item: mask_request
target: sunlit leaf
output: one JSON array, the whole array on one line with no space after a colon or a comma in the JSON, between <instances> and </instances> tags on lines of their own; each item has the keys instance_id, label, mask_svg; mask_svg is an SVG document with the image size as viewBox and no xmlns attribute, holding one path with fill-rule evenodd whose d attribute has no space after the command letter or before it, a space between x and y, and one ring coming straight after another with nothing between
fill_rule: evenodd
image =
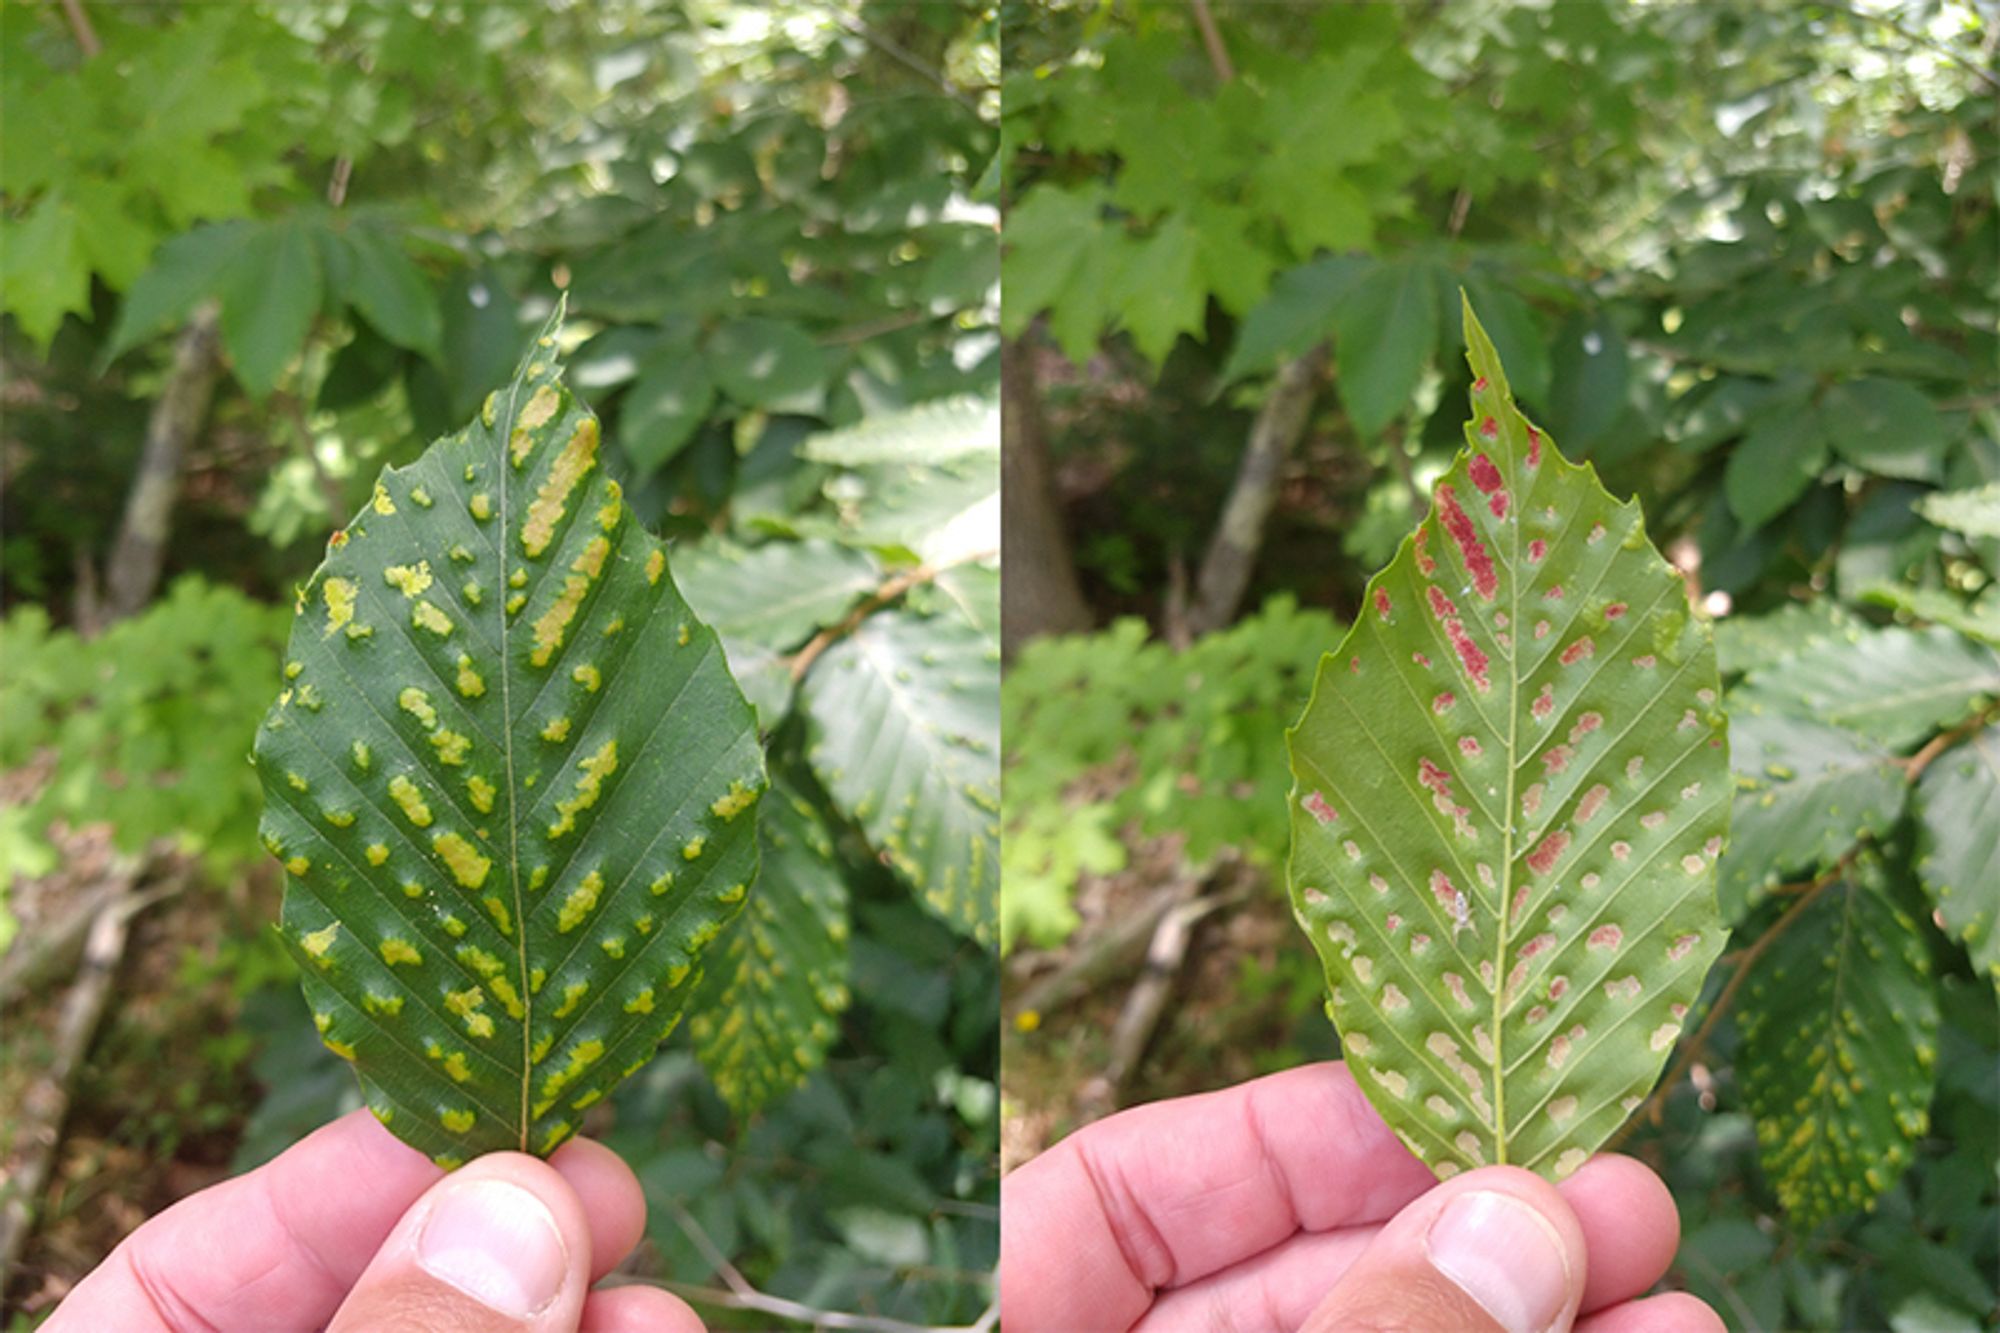
<instances>
[{"instance_id":1,"label":"sunlit leaf","mask_svg":"<svg viewBox=\"0 0 2000 1333\"><path fill-rule=\"evenodd\" d=\"M1947 629L1914 630L1890 627L1752 671L1736 694L1746 704L1812 717L1894 748L1915 744L1942 726L1962 718L1982 700L2000 695L2000 652L1978 645Z\"/></svg>"},{"instance_id":2,"label":"sunlit leaf","mask_svg":"<svg viewBox=\"0 0 2000 1333\"><path fill-rule=\"evenodd\" d=\"M404 1140L445 1162L501 1147L547 1153L575 1130L581 1112L648 1059L695 993L705 950L740 909L757 867L753 806L765 783L754 719L726 668L716 635L680 599L659 543L640 528L597 463L598 421L562 387L555 349L558 313L531 346L511 384L488 399L477 420L403 469L389 470L301 592L281 695L260 729L255 757L266 795L264 840L289 873L281 929L326 1044L355 1063L371 1109Z\"/></svg>"},{"instance_id":3,"label":"sunlit leaf","mask_svg":"<svg viewBox=\"0 0 2000 1333\"><path fill-rule=\"evenodd\" d=\"M1916 798L1918 825L1917 872L1947 931L1965 943L1977 967L2000 987L2000 724L1979 731L1934 758L1919 780Z\"/></svg>"},{"instance_id":4,"label":"sunlit leaf","mask_svg":"<svg viewBox=\"0 0 2000 1333\"><path fill-rule=\"evenodd\" d=\"M1562 1177L1618 1127L1652 1084L1725 937L1712 886L1727 827L1731 788L1713 648L1707 625L1690 614L1682 581L1646 540L1637 504L1617 502L1515 409L1495 351L1467 305L1466 336L1474 379L1467 448L1435 486L1432 512L1366 590L1362 620L1321 663L1313 699L1292 732L1292 905L1325 965L1332 1014L1365 1092L1402 1139L1441 1174L1501 1161Z\"/></svg>"}]
</instances>

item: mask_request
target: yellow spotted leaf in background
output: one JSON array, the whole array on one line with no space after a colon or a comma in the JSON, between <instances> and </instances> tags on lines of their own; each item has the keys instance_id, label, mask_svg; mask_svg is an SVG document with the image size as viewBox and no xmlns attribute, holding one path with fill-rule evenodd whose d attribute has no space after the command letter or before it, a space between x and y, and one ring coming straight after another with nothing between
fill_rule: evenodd
<instances>
[{"instance_id":1,"label":"yellow spotted leaf in background","mask_svg":"<svg viewBox=\"0 0 2000 1333\"><path fill-rule=\"evenodd\" d=\"M585 1110L649 1059L695 995L706 950L743 907L758 869L756 802L767 784L755 722L712 631L692 614L670 576L663 547L631 517L599 460L599 421L561 384L557 311L530 345L512 382L488 398L478 418L405 468L388 470L300 594L280 695L260 729L254 757L266 792L263 839L288 872L281 926L323 1041L355 1066L371 1109L397 1136L449 1166L495 1148L547 1154L575 1130Z\"/></svg>"},{"instance_id":2,"label":"yellow spotted leaf in background","mask_svg":"<svg viewBox=\"0 0 2000 1333\"><path fill-rule=\"evenodd\" d=\"M1323 960L1333 1017L1360 1085L1397 1135L1443 1177L1478 1165L1514 1163L1556 1179L1569 1173L1619 1127L1653 1084L1726 937L1714 892L1733 793L1711 630L1691 613L1682 581L1647 541L1637 502L1616 503L1588 468L1572 465L1515 406L1495 351L1467 303L1464 329L1474 379L1466 448L1434 486L1432 510L1368 587L1355 627L1321 663L1311 703L1288 736L1292 766L1290 890L1297 918Z\"/></svg>"}]
</instances>

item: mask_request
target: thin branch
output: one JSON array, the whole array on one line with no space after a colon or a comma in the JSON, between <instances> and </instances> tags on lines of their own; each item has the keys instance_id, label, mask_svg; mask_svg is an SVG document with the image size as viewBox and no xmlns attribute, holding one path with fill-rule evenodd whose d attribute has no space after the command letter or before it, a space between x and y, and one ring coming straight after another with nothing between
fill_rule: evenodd
<instances>
[{"instance_id":1,"label":"thin branch","mask_svg":"<svg viewBox=\"0 0 2000 1333\"><path fill-rule=\"evenodd\" d=\"M849 31L938 87L950 99L976 114L978 109L973 100L951 84L941 71L934 69L909 50L876 31L857 16L841 14L840 21Z\"/></svg>"},{"instance_id":2,"label":"thin branch","mask_svg":"<svg viewBox=\"0 0 2000 1333\"><path fill-rule=\"evenodd\" d=\"M1207 0L1192 0L1192 11L1209 58L1219 82L1227 84L1233 81L1235 74L1231 61Z\"/></svg>"},{"instance_id":3,"label":"thin branch","mask_svg":"<svg viewBox=\"0 0 2000 1333\"><path fill-rule=\"evenodd\" d=\"M800 680L821 654L835 642L853 632L868 617L916 587L931 583L951 568L995 558L1000 552L988 549L971 553L938 565L923 564L891 577L838 624L822 629L791 659L790 674L794 682Z\"/></svg>"},{"instance_id":4,"label":"thin branch","mask_svg":"<svg viewBox=\"0 0 2000 1333\"><path fill-rule=\"evenodd\" d=\"M62 0L62 8L74 36L86 60L96 57L102 50L102 45L82 5L82 0Z\"/></svg>"},{"instance_id":5,"label":"thin branch","mask_svg":"<svg viewBox=\"0 0 2000 1333\"><path fill-rule=\"evenodd\" d=\"M1461 187L1455 194L1448 223L1448 236L1454 240L1459 237L1467 219L1472 198L1468 188Z\"/></svg>"},{"instance_id":6,"label":"thin branch","mask_svg":"<svg viewBox=\"0 0 2000 1333\"><path fill-rule=\"evenodd\" d=\"M677 1203L670 1205L681 1230L723 1281L726 1289L667 1281L660 1285L685 1298L727 1308L749 1310L826 1329L866 1330L870 1333L986 1333L997 1320L997 1303L990 1305L977 1322L962 1329L941 1329L878 1316L825 1310L758 1291L719 1249L694 1217Z\"/></svg>"},{"instance_id":7,"label":"thin branch","mask_svg":"<svg viewBox=\"0 0 2000 1333\"><path fill-rule=\"evenodd\" d=\"M1901 761L1907 782L1915 783L1934 760L1951 747L1988 724L2000 716L2000 705L1994 705L1980 711L1957 726L1937 735L1906 760Z\"/></svg>"},{"instance_id":8,"label":"thin branch","mask_svg":"<svg viewBox=\"0 0 2000 1333\"><path fill-rule=\"evenodd\" d=\"M1802 886L1784 886L1773 893L1797 892L1797 899L1761 936L1736 956L1735 969L1694 1035L1682 1043L1673 1066L1637 1114L1630 1117L1606 1145L1607 1152L1618 1148L1642 1120L1658 1125L1666 1099L1706 1048L1706 1044L1743 985L1756 961L1804 912L1826 888L1844 874L1859 850L1859 843L1828 870Z\"/></svg>"},{"instance_id":9,"label":"thin branch","mask_svg":"<svg viewBox=\"0 0 2000 1333\"><path fill-rule=\"evenodd\" d=\"M353 159L347 155L342 155L336 159L326 191L327 200L330 206L337 209L343 205L350 185L353 166Z\"/></svg>"}]
</instances>

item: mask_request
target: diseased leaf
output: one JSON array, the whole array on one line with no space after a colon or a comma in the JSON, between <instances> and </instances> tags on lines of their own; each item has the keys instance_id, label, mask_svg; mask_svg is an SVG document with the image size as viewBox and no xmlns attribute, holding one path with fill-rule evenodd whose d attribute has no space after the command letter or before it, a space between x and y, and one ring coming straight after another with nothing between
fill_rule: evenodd
<instances>
[{"instance_id":1,"label":"diseased leaf","mask_svg":"<svg viewBox=\"0 0 2000 1333\"><path fill-rule=\"evenodd\" d=\"M1720 894L1724 918L1734 925L1766 890L1793 873L1809 875L1832 865L1864 835L1886 833L1901 816L1907 786L1901 766L1887 749L1853 733L1805 719L1748 707L1732 698L1731 751L1737 789L1729 850L1722 860Z\"/></svg>"},{"instance_id":2,"label":"diseased leaf","mask_svg":"<svg viewBox=\"0 0 2000 1333\"><path fill-rule=\"evenodd\" d=\"M1972 537L2000 537L2000 483L1992 483L1983 487L1949 492L1934 492L1923 497L1916 506L1921 515L1935 525L1951 529Z\"/></svg>"},{"instance_id":3,"label":"diseased leaf","mask_svg":"<svg viewBox=\"0 0 2000 1333\"><path fill-rule=\"evenodd\" d=\"M1917 788L1918 842L1916 868L1946 930L1965 943L1977 968L2000 987L2000 855L2000 725L1990 725L1937 756L1924 771Z\"/></svg>"},{"instance_id":4,"label":"diseased leaf","mask_svg":"<svg viewBox=\"0 0 2000 1333\"><path fill-rule=\"evenodd\" d=\"M1938 728L1963 718L1982 700L2000 694L2000 652L1975 644L1948 629L1914 630L1889 627L1751 672L1734 696L1747 707L1756 706L1815 718L1897 749L1925 739Z\"/></svg>"},{"instance_id":5,"label":"diseased leaf","mask_svg":"<svg viewBox=\"0 0 2000 1333\"><path fill-rule=\"evenodd\" d=\"M689 1025L697 1055L738 1116L747 1116L803 1083L838 1035L837 1021L848 1005L848 894L829 833L810 804L780 781L760 813L761 872L749 905L717 947L718 954Z\"/></svg>"},{"instance_id":6,"label":"diseased leaf","mask_svg":"<svg viewBox=\"0 0 2000 1333\"><path fill-rule=\"evenodd\" d=\"M623 508L618 487L597 467L598 421L562 386L554 348L560 311L531 346L511 385L489 397L477 421L379 480L371 503L331 541L327 559L301 592L282 693L259 732L255 759L266 793L263 838L288 871L281 929L325 1042L355 1064L369 1105L395 1134L446 1164L501 1147L547 1154L574 1130L581 1112L648 1059L695 993L705 950L739 910L757 866L752 808L765 783L753 716L726 669L716 635L681 601L660 546Z\"/></svg>"},{"instance_id":7,"label":"diseased leaf","mask_svg":"<svg viewBox=\"0 0 2000 1333\"><path fill-rule=\"evenodd\" d=\"M1841 639L1854 640L1866 627L1831 597L1822 597L1806 603L1789 603L1774 612L1760 616L1731 616L1715 622L1714 629L1719 668L1725 676L1735 676L1818 648Z\"/></svg>"},{"instance_id":8,"label":"diseased leaf","mask_svg":"<svg viewBox=\"0 0 2000 1333\"><path fill-rule=\"evenodd\" d=\"M992 639L953 617L920 618L891 610L870 616L851 634L834 643L809 670L801 687L811 766L840 809L859 824L870 841L945 922L983 942L991 942L998 885L999 740L998 647Z\"/></svg>"},{"instance_id":9,"label":"diseased leaf","mask_svg":"<svg viewBox=\"0 0 2000 1333\"><path fill-rule=\"evenodd\" d=\"M1558 1178L1569 1173L1616 1129L1651 1086L1725 937L1712 886L1727 827L1730 783L1713 648L1707 625L1690 614L1681 580L1647 542L1636 503L1615 503L1586 468L1572 467L1515 407L1493 347L1466 305L1466 338L1475 379L1468 446L1435 486L1433 511L1366 590L1362 620L1321 663L1312 701L1289 735L1293 788L1289 877L1294 909L1325 964L1332 1015L1365 1091L1399 1136L1442 1175L1489 1163L1515 1163Z\"/></svg>"},{"instance_id":10,"label":"diseased leaf","mask_svg":"<svg viewBox=\"0 0 2000 1333\"><path fill-rule=\"evenodd\" d=\"M1911 1142L1926 1131L1935 1069L1938 1012L1923 936L1915 920L1892 900L1880 862L1865 856L1851 874L1828 886L1774 942L1752 972L1740 1019L1743 1033L1738 1072L1755 1119L1764 1170L1795 1226L1803 1228L1868 1204L1893 1184L1912 1157Z\"/></svg>"}]
</instances>

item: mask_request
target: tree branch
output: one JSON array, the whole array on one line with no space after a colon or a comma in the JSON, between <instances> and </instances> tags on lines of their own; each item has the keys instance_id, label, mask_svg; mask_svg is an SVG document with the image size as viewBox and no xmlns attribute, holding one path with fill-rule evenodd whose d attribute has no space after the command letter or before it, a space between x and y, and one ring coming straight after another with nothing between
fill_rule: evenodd
<instances>
[{"instance_id":1,"label":"tree branch","mask_svg":"<svg viewBox=\"0 0 2000 1333\"><path fill-rule=\"evenodd\" d=\"M951 568L994 558L1000 553L996 550L981 550L938 565L923 564L889 578L839 623L821 630L791 659L790 674L794 682L801 680L818 656L835 642L853 632L868 617L916 587L931 583Z\"/></svg>"},{"instance_id":2,"label":"tree branch","mask_svg":"<svg viewBox=\"0 0 2000 1333\"><path fill-rule=\"evenodd\" d=\"M74 36L86 60L96 57L102 50L102 45L82 5L82 0L62 0L62 8Z\"/></svg>"},{"instance_id":3,"label":"tree branch","mask_svg":"<svg viewBox=\"0 0 2000 1333\"><path fill-rule=\"evenodd\" d=\"M1207 0L1192 0L1192 12L1212 66L1219 82L1226 84L1232 82L1235 76L1231 61Z\"/></svg>"}]
</instances>

